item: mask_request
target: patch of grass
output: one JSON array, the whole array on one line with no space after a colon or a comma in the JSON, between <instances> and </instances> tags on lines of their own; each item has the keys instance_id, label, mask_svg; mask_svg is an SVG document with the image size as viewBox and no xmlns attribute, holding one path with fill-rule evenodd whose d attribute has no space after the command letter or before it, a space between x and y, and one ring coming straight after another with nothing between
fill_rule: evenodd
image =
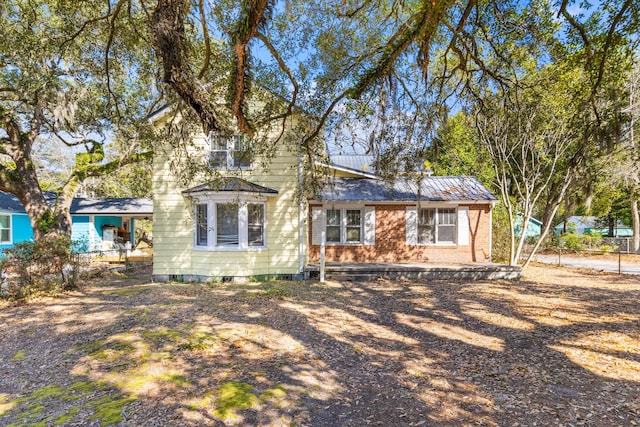
<instances>
[{"instance_id":1,"label":"patch of grass","mask_svg":"<svg viewBox=\"0 0 640 427\"><path fill-rule=\"evenodd\" d=\"M61 396L65 393L66 389L63 387L55 384L51 384L41 388L33 392L30 397L30 401L41 401L50 398L56 398Z\"/></svg>"},{"instance_id":2,"label":"patch of grass","mask_svg":"<svg viewBox=\"0 0 640 427\"><path fill-rule=\"evenodd\" d=\"M233 381L222 384L217 390L215 394L219 397L215 400L215 409L213 415L222 419L236 416L235 411L238 410L252 408L258 404L259 400L255 394L251 393L254 387L249 384Z\"/></svg>"},{"instance_id":3,"label":"patch of grass","mask_svg":"<svg viewBox=\"0 0 640 427\"><path fill-rule=\"evenodd\" d=\"M266 291L266 295L272 297L280 298L291 297L292 295L291 291L288 289L280 287L273 287L275 288L270 288Z\"/></svg>"},{"instance_id":4,"label":"patch of grass","mask_svg":"<svg viewBox=\"0 0 640 427\"><path fill-rule=\"evenodd\" d=\"M202 398L192 400L187 406L187 408L196 411L201 410L205 410L211 406L213 401L213 392L208 391L204 394Z\"/></svg>"},{"instance_id":5,"label":"patch of grass","mask_svg":"<svg viewBox=\"0 0 640 427\"><path fill-rule=\"evenodd\" d=\"M141 364L126 370L118 371L113 370L106 375L105 380L107 384L117 387L134 397L152 388L157 388L161 382L166 382L178 387L184 387L190 384L182 373L174 369L168 368L157 360Z\"/></svg>"},{"instance_id":6,"label":"patch of grass","mask_svg":"<svg viewBox=\"0 0 640 427\"><path fill-rule=\"evenodd\" d=\"M276 385L275 387L266 391L259 396L261 400L267 401L271 401L281 399L286 397L287 393L286 389L281 385Z\"/></svg>"},{"instance_id":7,"label":"patch of grass","mask_svg":"<svg viewBox=\"0 0 640 427\"><path fill-rule=\"evenodd\" d=\"M59 415L54 421L54 425L62 425L73 420L79 411L79 409L75 407L73 407L69 409L67 413Z\"/></svg>"},{"instance_id":8,"label":"patch of grass","mask_svg":"<svg viewBox=\"0 0 640 427\"><path fill-rule=\"evenodd\" d=\"M94 409L94 413L89 419L98 420L102 426L113 425L123 420L123 410L126 405L136 401L138 399L132 398L124 398L120 395L116 396L106 396L100 399L88 402L85 407Z\"/></svg>"},{"instance_id":9,"label":"patch of grass","mask_svg":"<svg viewBox=\"0 0 640 427\"><path fill-rule=\"evenodd\" d=\"M179 330L164 327L160 327L153 330L147 330L142 332L143 338L151 341L158 342L169 341L173 342L177 342L181 338L182 334Z\"/></svg>"},{"instance_id":10,"label":"patch of grass","mask_svg":"<svg viewBox=\"0 0 640 427\"><path fill-rule=\"evenodd\" d=\"M83 350L89 353L89 354L97 352L103 349L103 343L100 341L96 341L94 342L82 345L78 347L81 350Z\"/></svg>"},{"instance_id":11,"label":"patch of grass","mask_svg":"<svg viewBox=\"0 0 640 427\"><path fill-rule=\"evenodd\" d=\"M4 397L0 397L0 416L4 416L7 412L11 411L15 406L19 404L18 400L7 401L6 402L7 398L5 395Z\"/></svg>"},{"instance_id":12,"label":"patch of grass","mask_svg":"<svg viewBox=\"0 0 640 427\"><path fill-rule=\"evenodd\" d=\"M188 341L179 345L182 350L195 352L200 351L206 351L212 347L221 339L217 336L200 332L193 332L189 337Z\"/></svg>"},{"instance_id":13,"label":"patch of grass","mask_svg":"<svg viewBox=\"0 0 640 427\"><path fill-rule=\"evenodd\" d=\"M13 356L12 361L18 361L24 359L25 355L26 354L24 350L20 350Z\"/></svg>"}]
</instances>

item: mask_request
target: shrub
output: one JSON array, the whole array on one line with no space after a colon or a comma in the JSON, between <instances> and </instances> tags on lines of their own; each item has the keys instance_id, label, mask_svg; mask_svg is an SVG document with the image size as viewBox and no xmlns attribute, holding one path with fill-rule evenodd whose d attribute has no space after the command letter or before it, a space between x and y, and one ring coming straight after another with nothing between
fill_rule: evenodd
<instances>
[{"instance_id":1,"label":"shrub","mask_svg":"<svg viewBox=\"0 0 640 427\"><path fill-rule=\"evenodd\" d=\"M561 236L561 247L571 250L578 251L582 250L584 245L583 240L581 236L576 234L565 234Z\"/></svg>"},{"instance_id":2,"label":"shrub","mask_svg":"<svg viewBox=\"0 0 640 427\"><path fill-rule=\"evenodd\" d=\"M4 251L4 256L0 261L0 268L2 272L2 284L0 288L0 296L12 299L22 299L41 294L49 294L75 288L77 284L78 258L71 252L71 241L68 236L54 235L41 242L26 241L18 243Z\"/></svg>"}]
</instances>

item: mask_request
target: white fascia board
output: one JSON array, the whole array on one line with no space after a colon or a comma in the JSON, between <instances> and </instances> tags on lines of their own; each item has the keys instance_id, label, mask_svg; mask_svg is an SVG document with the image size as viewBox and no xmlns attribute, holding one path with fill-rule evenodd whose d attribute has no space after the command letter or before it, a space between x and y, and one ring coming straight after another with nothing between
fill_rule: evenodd
<instances>
[{"instance_id":1,"label":"white fascia board","mask_svg":"<svg viewBox=\"0 0 640 427\"><path fill-rule=\"evenodd\" d=\"M375 174L359 170L333 165L322 162L316 162L316 165L323 167L357 175L367 178L379 179L379 177Z\"/></svg>"},{"instance_id":2,"label":"white fascia board","mask_svg":"<svg viewBox=\"0 0 640 427\"><path fill-rule=\"evenodd\" d=\"M147 116L147 119L150 124L153 124L161 120L165 117L171 112L173 108L169 105L165 105L165 106Z\"/></svg>"}]
</instances>

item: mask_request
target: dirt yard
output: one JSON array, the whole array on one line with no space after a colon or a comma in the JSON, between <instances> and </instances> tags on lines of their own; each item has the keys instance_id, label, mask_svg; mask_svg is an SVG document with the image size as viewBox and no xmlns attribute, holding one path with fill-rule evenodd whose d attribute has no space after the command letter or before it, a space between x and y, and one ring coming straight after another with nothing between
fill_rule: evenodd
<instances>
[{"instance_id":1,"label":"dirt yard","mask_svg":"<svg viewBox=\"0 0 640 427\"><path fill-rule=\"evenodd\" d=\"M287 426L537 426L627 426L640 424L640 278L533 266L521 282L401 282L381 281L366 283L271 282L260 284L150 284L148 270L96 280L75 293L20 305L0 305L0 425L139 426L204 426L208 425Z\"/></svg>"}]
</instances>

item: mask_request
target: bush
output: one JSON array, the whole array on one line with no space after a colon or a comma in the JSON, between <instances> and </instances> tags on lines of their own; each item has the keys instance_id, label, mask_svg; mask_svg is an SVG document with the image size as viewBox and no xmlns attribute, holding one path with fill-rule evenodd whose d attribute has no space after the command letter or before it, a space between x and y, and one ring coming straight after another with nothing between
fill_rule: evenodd
<instances>
[{"instance_id":1,"label":"bush","mask_svg":"<svg viewBox=\"0 0 640 427\"><path fill-rule=\"evenodd\" d=\"M584 246L584 242L582 236L575 234L565 234L561 236L560 241L561 247L571 250L578 251L582 250Z\"/></svg>"},{"instance_id":2,"label":"bush","mask_svg":"<svg viewBox=\"0 0 640 427\"><path fill-rule=\"evenodd\" d=\"M12 299L22 299L42 294L49 294L75 288L77 284L78 258L71 252L71 239L66 236L54 235L41 242L26 241L18 243L4 251L4 256L0 261L0 268L2 272L2 284L0 288L0 296Z\"/></svg>"}]
</instances>

